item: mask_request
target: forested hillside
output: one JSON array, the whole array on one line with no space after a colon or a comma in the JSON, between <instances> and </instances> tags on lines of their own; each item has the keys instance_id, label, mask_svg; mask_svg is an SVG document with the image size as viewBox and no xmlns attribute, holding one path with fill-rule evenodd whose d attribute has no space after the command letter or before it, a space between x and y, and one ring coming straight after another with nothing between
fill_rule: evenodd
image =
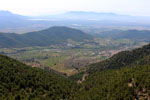
<instances>
[{"instance_id":1,"label":"forested hillside","mask_svg":"<svg viewBox=\"0 0 150 100\"><path fill-rule=\"evenodd\" d=\"M21 34L7 33L0 33L0 47L7 48L15 47L19 47L36 46L47 46L51 45L60 44L58 45L68 43L68 40L71 40L77 42L82 42L89 41L93 39L93 37L79 30L66 27L51 27L51 28L39 31L31 32L23 34L19 35Z\"/></svg>"},{"instance_id":2,"label":"forested hillside","mask_svg":"<svg viewBox=\"0 0 150 100\"><path fill-rule=\"evenodd\" d=\"M150 100L150 45L147 45L137 49L130 51L125 51L115 55L109 59L98 63L92 64L88 66L86 72L80 73L78 75L79 77L83 75L85 76L83 81L79 84L73 82L67 78L59 75L51 71L47 71L40 69L36 68L32 68L24 64L6 56L0 55L0 99L5 100L30 100L28 99L35 100L72 100Z\"/></svg>"},{"instance_id":3,"label":"forested hillside","mask_svg":"<svg viewBox=\"0 0 150 100\"><path fill-rule=\"evenodd\" d=\"M10 58L9 57L0 55L0 100L45 100L56 100L65 99L73 92L76 85L76 84L70 81L66 78L58 75L52 72L48 72L41 69L36 68L32 68L22 63Z\"/></svg>"},{"instance_id":4,"label":"forested hillside","mask_svg":"<svg viewBox=\"0 0 150 100\"><path fill-rule=\"evenodd\" d=\"M107 70L95 73L89 76L88 77L82 84L82 86L79 91L73 94L70 98L70 100L149 100L150 98L150 65L143 65L145 66L127 67L119 69L116 70L116 69Z\"/></svg>"},{"instance_id":5,"label":"forested hillside","mask_svg":"<svg viewBox=\"0 0 150 100\"><path fill-rule=\"evenodd\" d=\"M115 55L110 58L100 62L91 64L85 67L86 71L84 70L83 72L81 69L81 72L77 74L70 76L70 78L74 80L78 80L81 79L84 74L90 74L101 71L109 69L118 69L122 67L129 66L127 67L131 67L139 65L143 65L150 64L150 44L148 45L143 46L143 47L128 51L123 51Z\"/></svg>"},{"instance_id":6,"label":"forested hillside","mask_svg":"<svg viewBox=\"0 0 150 100\"><path fill-rule=\"evenodd\" d=\"M140 48L129 51L124 51L117 54L108 59L101 62L92 64L88 66L87 67L87 72L90 73L106 69L111 69L118 68L130 65L139 65L148 64L150 63L149 60L150 62L149 56L150 58L150 44L148 45L146 45Z\"/></svg>"},{"instance_id":7,"label":"forested hillside","mask_svg":"<svg viewBox=\"0 0 150 100\"><path fill-rule=\"evenodd\" d=\"M131 51L124 51L119 53L108 59L101 62L89 65L86 72L83 72L73 76L73 77L70 78L77 79L82 77L82 75L89 74L87 75L89 76L85 77L85 81L82 82L80 90L72 95L71 99L76 100L149 100L150 98L150 49L150 44Z\"/></svg>"}]
</instances>

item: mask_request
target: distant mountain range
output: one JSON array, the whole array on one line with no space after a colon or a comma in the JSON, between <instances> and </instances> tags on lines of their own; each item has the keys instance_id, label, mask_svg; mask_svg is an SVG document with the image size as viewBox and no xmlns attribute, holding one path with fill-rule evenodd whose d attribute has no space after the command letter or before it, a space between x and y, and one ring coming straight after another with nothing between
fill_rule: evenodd
<instances>
[{"instance_id":1,"label":"distant mountain range","mask_svg":"<svg viewBox=\"0 0 150 100\"><path fill-rule=\"evenodd\" d=\"M124 28L124 27L128 29L129 28L131 29L135 28L148 29L150 26L150 17L137 16L121 15L113 13L101 13L91 12L73 11L64 13L53 15L37 16L24 16L12 13L8 11L0 11L0 32L13 32L22 33L29 32L37 30L41 30L49 27L56 26L60 26L79 27L91 27L110 28L118 28L116 29Z\"/></svg>"},{"instance_id":2,"label":"distant mountain range","mask_svg":"<svg viewBox=\"0 0 150 100\"><path fill-rule=\"evenodd\" d=\"M73 41L80 42L89 41L93 39L93 37L79 30L66 27L51 27L51 28L39 31L31 32L23 34L19 35L21 34L9 33L0 33L0 47L8 47L6 48L13 47L18 47L35 46L45 46L57 44L62 44L67 43L67 42L69 39Z\"/></svg>"},{"instance_id":3,"label":"distant mountain range","mask_svg":"<svg viewBox=\"0 0 150 100\"><path fill-rule=\"evenodd\" d=\"M112 21L127 22L136 22L149 21L150 23L150 19L149 19L150 17L138 16L123 15L114 13L104 13L92 12L76 11L71 11L69 12L68 12L60 14L53 15L41 16L38 18L48 19L52 19L67 20L82 20L97 21Z\"/></svg>"},{"instance_id":4,"label":"distant mountain range","mask_svg":"<svg viewBox=\"0 0 150 100\"><path fill-rule=\"evenodd\" d=\"M103 17L108 17L108 15L111 19L111 17L115 17L120 16L120 15L113 13L103 13L89 12L76 11L73 11L64 13L60 14L52 15L41 16L41 18L43 18L52 19L50 18L65 20L67 19L72 20L102 20L105 18Z\"/></svg>"},{"instance_id":5,"label":"distant mountain range","mask_svg":"<svg viewBox=\"0 0 150 100\"><path fill-rule=\"evenodd\" d=\"M7 19L8 20L12 19L16 20L20 19L21 20L25 20L29 18L29 17L17 14L12 13L8 11L0 11L0 20L4 20L3 21Z\"/></svg>"},{"instance_id":6,"label":"distant mountain range","mask_svg":"<svg viewBox=\"0 0 150 100\"><path fill-rule=\"evenodd\" d=\"M21 27L25 26L29 24L28 20L30 17L20 15L12 13L8 11L0 11L0 29L6 28L10 28Z\"/></svg>"}]
</instances>

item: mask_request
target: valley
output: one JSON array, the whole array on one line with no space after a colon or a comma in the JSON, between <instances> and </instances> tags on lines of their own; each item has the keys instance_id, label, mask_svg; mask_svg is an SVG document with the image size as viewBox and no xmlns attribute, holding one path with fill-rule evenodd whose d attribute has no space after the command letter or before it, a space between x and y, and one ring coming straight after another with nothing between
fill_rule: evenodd
<instances>
[{"instance_id":1,"label":"valley","mask_svg":"<svg viewBox=\"0 0 150 100\"><path fill-rule=\"evenodd\" d=\"M93 32L93 35L88 34L77 29L70 28L64 27L52 27L44 30L27 33L21 35L12 33L0 33L1 43L1 45L0 54L4 54L18 60L23 62L33 67L37 67L48 70L51 69L61 73L65 75L70 76L78 73L84 69L84 67L92 63L96 63L97 62L102 61L122 51L129 50L140 47L147 44L149 40L145 41L146 37L148 37L148 35L149 31L146 31L145 36L140 38L139 40L137 36L136 38L136 33L141 32L139 31L135 31L135 35L135 39L130 38L126 37L118 38L112 38L105 36L102 35L102 33L97 37L96 37ZM112 33L114 32L109 32Z\"/></svg>"},{"instance_id":2,"label":"valley","mask_svg":"<svg viewBox=\"0 0 150 100\"><path fill-rule=\"evenodd\" d=\"M102 46L96 45L84 44L84 46L73 47L69 45L70 46L57 46L39 47L34 47L20 48L2 49L0 50L1 54L4 54L16 59L17 59L27 64L27 65L31 65L33 67L38 67L43 69L50 68L59 72L65 73L65 74L70 76L71 75L77 73L78 73L78 71L87 65L91 63L98 62L107 58L124 49L118 48L120 50L110 50L110 48L105 48Z\"/></svg>"},{"instance_id":3,"label":"valley","mask_svg":"<svg viewBox=\"0 0 150 100\"><path fill-rule=\"evenodd\" d=\"M149 35L149 31L122 31L118 33L117 32L109 31L114 34L110 37L106 36L109 32L99 33L98 35L86 33L79 30L66 27L52 27L47 29L39 31L27 33L20 35L13 33L0 33L1 42L0 43L0 70L1 72L0 79L2 82L0 85L0 93L2 100L5 99L22 100L29 99L39 99L48 100L46 99L59 100L63 99L70 100L94 100L107 100L107 98L114 100L124 100L149 98L149 87L148 83L150 82L149 77L149 62L150 54ZM134 32L134 36L130 34ZM141 77L145 77L143 81ZM8 44L12 43L13 45ZM122 91L126 91L125 93Z\"/></svg>"},{"instance_id":4,"label":"valley","mask_svg":"<svg viewBox=\"0 0 150 100\"><path fill-rule=\"evenodd\" d=\"M0 49L0 53L3 54L7 55L13 58L21 61L33 67L38 67L44 69L52 69L59 72L63 73L65 75L70 76L76 74L86 66L92 63L96 63L97 62L102 61L122 51L126 50L130 50L134 48L140 47L141 46L145 44L136 43L138 44L136 45L131 45L131 42L124 42L124 40L114 40L95 38L94 42L89 43L87 42L83 43L77 42L68 41L68 43L60 45L43 46L45 47L40 46L20 48L2 48ZM125 43L123 47L122 43Z\"/></svg>"},{"instance_id":5,"label":"valley","mask_svg":"<svg viewBox=\"0 0 150 100\"><path fill-rule=\"evenodd\" d=\"M10 58L6 56L0 55L0 79L2 83L0 85L0 99L12 99L14 100L19 99L23 100L28 99L41 99L48 100L46 99L59 100L63 99L72 100L92 100L94 99L99 100L103 99L105 100L110 99L115 100L115 99L119 100L120 99L125 100L136 99L140 99L138 100L144 99L148 100L150 96L149 86L150 78L150 44L143 47L128 51L129 50L123 51L105 60L90 64L84 68L81 72L75 74L68 78L65 74L63 77L62 73L55 72L54 70L43 70L40 68L35 67L31 67L14 59ZM9 52L14 52L16 51L6 50ZM81 79L77 84L77 79ZM59 49L55 49L56 52ZM45 50L48 51L48 49Z\"/></svg>"},{"instance_id":6,"label":"valley","mask_svg":"<svg viewBox=\"0 0 150 100\"><path fill-rule=\"evenodd\" d=\"M0 100L150 100L150 5L150 0L74 0L0 0Z\"/></svg>"}]
</instances>

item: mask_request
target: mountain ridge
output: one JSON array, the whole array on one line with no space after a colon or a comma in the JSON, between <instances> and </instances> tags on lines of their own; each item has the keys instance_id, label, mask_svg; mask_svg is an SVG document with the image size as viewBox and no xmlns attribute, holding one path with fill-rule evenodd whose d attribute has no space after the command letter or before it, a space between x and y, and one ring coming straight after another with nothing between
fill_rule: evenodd
<instances>
[{"instance_id":1,"label":"mountain ridge","mask_svg":"<svg viewBox=\"0 0 150 100\"><path fill-rule=\"evenodd\" d=\"M70 39L77 42L84 42L85 40L89 40L89 41L93 39L93 37L79 30L71 28L59 26L60 27L57 26L53 27L52 27L44 30L31 32L23 34L7 33L9 34L5 33L0 33L0 47L16 47L33 46L48 46L54 44L62 44L67 43L67 40ZM9 45L10 42L13 45Z\"/></svg>"},{"instance_id":2,"label":"mountain ridge","mask_svg":"<svg viewBox=\"0 0 150 100\"><path fill-rule=\"evenodd\" d=\"M135 16L120 14L115 13L111 12L90 12L86 11L88 12L84 11L69 11L64 13L52 15L39 16L39 18L49 19L53 19L57 18L55 19L68 20L66 19L73 20L89 20L106 21L104 20L108 21L112 21L127 22L139 22L141 23L143 21L150 21L149 18L149 16ZM35 17L38 18L38 16Z\"/></svg>"}]
</instances>

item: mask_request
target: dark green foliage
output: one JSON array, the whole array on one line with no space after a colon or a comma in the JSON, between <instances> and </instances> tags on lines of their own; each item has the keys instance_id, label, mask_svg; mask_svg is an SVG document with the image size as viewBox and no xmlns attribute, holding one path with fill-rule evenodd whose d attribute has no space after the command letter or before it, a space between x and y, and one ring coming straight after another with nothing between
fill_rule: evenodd
<instances>
[{"instance_id":1,"label":"dark green foliage","mask_svg":"<svg viewBox=\"0 0 150 100\"><path fill-rule=\"evenodd\" d=\"M82 84L82 86L79 91L70 97L70 99L77 100L131 100L135 99L139 100L140 99L144 100L148 100L148 96L150 96L150 65L144 65L146 66L128 67L122 68L117 70L113 69L95 73L89 76ZM144 99L145 98L147 99Z\"/></svg>"},{"instance_id":2,"label":"dark green foliage","mask_svg":"<svg viewBox=\"0 0 150 100\"><path fill-rule=\"evenodd\" d=\"M112 57L111 58L104 61L98 63L92 64L88 67L87 71L89 75L83 83L82 83L80 88L78 92L74 93L70 98L70 99L77 100L134 100L132 99L141 100L148 100L148 99L150 95L150 44L131 51L125 51L117 54ZM80 74L75 76L72 78L81 76Z\"/></svg>"},{"instance_id":3,"label":"dark green foliage","mask_svg":"<svg viewBox=\"0 0 150 100\"><path fill-rule=\"evenodd\" d=\"M136 49L131 51L124 51L119 53L108 59L98 63L92 64L88 66L87 71L88 73L92 73L98 71L111 68L111 69L118 68L130 65L141 65L145 64L150 63L150 59L148 59L150 56L150 44L145 46L144 46L141 48ZM146 62L142 64L143 61L144 61Z\"/></svg>"},{"instance_id":4,"label":"dark green foliage","mask_svg":"<svg viewBox=\"0 0 150 100\"><path fill-rule=\"evenodd\" d=\"M63 44L67 43L67 40L70 39L77 42L84 42L88 40L89 41L93 39L92 36L89 35L79 30L65 27L51 27L51 28L44 30L38 31L22 34L22 35L10 33L0 33L0 47L6 47L8 48L13 47L17 47L34 46L47 46L55 44Z\"/></svg>"},{"instance_id":5,"label":"dark green foliage","mask_svg":"<svg viewBox=\"0 0 150 100\"><path fill-rule=\"evenodd\" d=\"M69 78L74 81L79 81L77 80L81 79L84 74L84 72L81 72L70 76Z\"/></svg>"},{"instance_id":6,"label":"dark green foliage","mask_svg":"<svg viewBox=\"0 0 150 100\"><path fill-rule=\"evenodd\" d=\"M144 46L141 48L135 49L131 51L124 51L117 54L108 59L104 60L104 61L88 65L87 67L86 65L86 70L87 68L86 72L82 72L74 75L70 77L71 79L75 80L79 79L78 80L82 78L82 77L85 73L89 73L89 74L99 71L101 71L109 69L115 69L127 66L129 67L138 66L136 65L141 65L150 64L150 44L145 46Z\"/></svg>"},{"instance_id":7,"label":"dark green foliage","mask_svg":"<svg viewBox=\"0 0 150 100\"><path fill-rule=\"evenodd\" d=\"M66 78L62 76L60 76L52 72L45 71L41 69L36 68L32 68L22 63L8 57L0 55L0 100L35 100L45 100L43 99L50 100L55 100L66 99L73 91L76 85L76 84L70 81Z\"/></svg>"},{"instance_id":8,"label":"dark green foliage","mask_svg":"<svg viewBox=\"0 0 150 100\"><path fill-rule=\"evenodd\" d=\"M141 100L147 100L150 96L150 45L145 46L131 51L125 51L115 55L109 59L95 64L90 65L87 70L88 74L84 81L79 85L76 84L64 77L56 74L57 73L45 71L41 69L36 68L32 68L22 63L8 57L0 55L0 100L37 100L59 100L63 99L72 100L134 100L132 99ZM76 80L83 75L87 75L83 72L78 75L71 76L72 79Z\"/></svg>"}]
</instances>

